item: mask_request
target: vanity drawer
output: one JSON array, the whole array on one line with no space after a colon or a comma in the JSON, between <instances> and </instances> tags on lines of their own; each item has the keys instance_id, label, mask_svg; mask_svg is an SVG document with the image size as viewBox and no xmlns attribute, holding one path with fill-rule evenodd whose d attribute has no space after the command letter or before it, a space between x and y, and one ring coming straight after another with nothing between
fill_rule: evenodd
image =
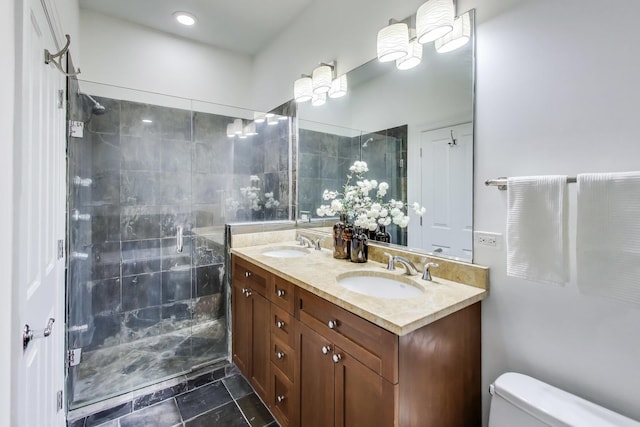
<instances>
[{"instance_id":1,"label":"vanity drawer","mask_svg":"<svg viewBox=\"0 0 640 427\"><path fill-rule=\"evenodd\" d=\"M367 367L395 384L398 379L398 337L394 334L336 305L300 288L296 288L296 313L299 320L320 334L331 340L337 345L354 356Z\"/></svg>"},{"instance_id":2,"label":"vanity drawer","mask_svg":"<svg viewBox=\"0 0 640 427\"><path fill-rule=\"evenodd\" d=\"M277 366L280 371L286 375L289 380L293 381L295 364L295 355L293 349L282 342L275 337L271 336L271 353L270 357L273 365Z\"/></svg>"},{"instance_id":3,"label":"vanity drawer","mask_svg":"<svg viewBox=\"0 0 640 427\"><path fill-rule=\"evenodd\" d=\"M293 427L297 425L295 411L297 404L297 395L292 381L288 378L279 370L277 366L272 364L271 385L271 393L269 405L272 412L279 424L283 427Z\"/></svg>"},{"instance_id":4,"label":"vanity drawer","mask_svg":"<svg viewBox=\"0 0 640 427\"><path fill-rule=\"evenodd\" d=\"M294 341L295 337L294 330L294 326L295 318L281 308L271 303L271 334L276 337L284 343L292 347L294 346Z\"/></svg>"},{"instance_id":5,"label":"vanity drawer","mask_svg":"<svg viewBox=\"0 0 640 427\"><path fill-rule=\"evenodd\" d=\"M295 285L273 274L271 283L270 300L288 312L293 314L294 308L294 295Z\"/></svg>"},{"instance_id":6,"label":"vanity drawer","mask_svg":"<svg viewBox=\"0 0 640 427\"><path fill-rule=\"evenodd\" d=\"M265 297L268 297L268 284L271 276L269 272L248 262L241 258L233 256L233 281L241 284L241 287L250 289L260 294Z\"/></svg>"}]
</instances>

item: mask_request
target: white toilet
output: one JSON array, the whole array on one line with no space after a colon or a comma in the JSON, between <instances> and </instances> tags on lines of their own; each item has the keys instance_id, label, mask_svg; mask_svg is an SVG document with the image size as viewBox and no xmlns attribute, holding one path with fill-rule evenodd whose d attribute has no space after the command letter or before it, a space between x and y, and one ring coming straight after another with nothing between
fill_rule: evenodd
<instances>
[{"instance_id":1,"label":"white toilet","mask_svg":"<svg viewBox=\"0 0 640 427\"><path fill-rule=\"evenodd\" d=\"M640 427L640 423L581 398L525 375L516 373L506 373L499 376L490 387L490 392L492 396L490 410L489 427L543 427L547 426L604 427Z\"/></svg>"}]
</instances>

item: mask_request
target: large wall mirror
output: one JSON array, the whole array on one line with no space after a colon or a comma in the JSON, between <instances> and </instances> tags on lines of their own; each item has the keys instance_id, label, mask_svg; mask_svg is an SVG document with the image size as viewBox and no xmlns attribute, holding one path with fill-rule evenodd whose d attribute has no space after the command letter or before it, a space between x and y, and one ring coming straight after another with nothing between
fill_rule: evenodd
<instances>
[{"instance_id":1,"label":"large wall mirror","mask_svg":"<svg viewBox=\"0 0 640 427\"><path fill-rule=\"evenodd\" d=\"M348 94L341 98L327 100L326 104L318 107L303 103L297 105L298 127L298 218L308 212L312 218L318 218L316 211L321 204L326 204L322 197L324 189L341 191L351 164L358 159L370 165L367 178L390 183L389 196L409 203L418 202L427 210L421 217L412 214L407 229L389 226L393 243L426 252L467 261L472 261L474 70L474 10L471 10L472 36L470 42L458 49L447 53L437 53L432 42L423 46L423 57L419 66L402 72L392 63L381 63L375 58L348 73Z\"/></svg>"}]
</instances>

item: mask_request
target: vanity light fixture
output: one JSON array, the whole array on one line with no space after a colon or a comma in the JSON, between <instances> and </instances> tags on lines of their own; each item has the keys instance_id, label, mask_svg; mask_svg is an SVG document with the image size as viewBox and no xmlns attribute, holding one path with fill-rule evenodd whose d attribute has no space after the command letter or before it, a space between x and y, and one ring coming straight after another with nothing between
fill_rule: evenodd
<instances>
[{"instance_id":1,"label":"vanity light fixture","mask_svg":"<svg viewBox=\"0 0 640 427\"><path fill-rule=\"evenodd\" d=\"M331 88L328 93L329 98L338 98L347 95L347 75L343 74L332 81Z\"/></svg>"},{"instance_id":2,"label":"vanity light fixture","mask_svg":"<svg viewBox=\"0 0 640 427\"><path fill-rule=\"evenodd\" d=\"M149 119L142 119L142 122L147 124L152 123L153 123L153 120Z\"/></svg>"},{"instance_id":3,"label":"vanity light fixture","mask_svg":"<svg viewBox=\"0 0 640 427\"><path fill-rule=\"evenodd\" d=\"M254 112L254 123L259 124L264 123L265 121L265 114L257 112Z\"/></svg>"},{"instance_id":4,"label":"vanity light fixture","mask_svg":"<svg viewBox=\"0 0 640 427\"><path fill-rule=\"evenodd\" d=\"M235 137L234 123L228 123L227 126L226 131L227 137L231 138Z\"/></svg>"},{"instance_id":5,"label":"vanity light fixture","mask_svg":"<svg viewBox=\"0 0 640 427\"><path fill-rule=\"evenodd\" d=\"M416 23L417 39L419 43L424 44L437 39L452 31L455 15L455 10L453 0L429 0L418 8L416 16Z\"/></svg>"},{"instance_id":6,"label":"vanity light fixture","mask_svg":"<svg viewBox=\"0 0 640 427\"><path fill-rule=\"evenodd\" d=\"M243 120L238 118L233 121L233 131L235 135L241 135L243 132Z\"/></svg>"},{"instance_id":7,"label":"vanity light fixture","mask_svg":"<svg viewBox=\"0 0 640 427\"><path fill-rule=\"evenodd\" d=\"M467 43L470 39L471 29L469 13L468 12L455 19L453 26L453 30L441 38L435 40L435 48L438 53L444 53L452 51L461 47Z\"/></svg>"},{"instance_id":8,"label":"vanity light fixture","mask_svg":"<svg viewBox=\"0 0 640 427\"><path fill-rule=\"evenodd\" d=\"M295 80L294 85L294 100L299 103L302 102L306 102L311 100L313 96L313 91L312 78L306 75L302 75L299 79Z\"/></svg>"},{"instance_id":9,"label":"vanity light fixture","mask_svg":"<svg viewBox=\"0 0 640 427\"><path fill-rule=\"evenodd\" d=\"M266 123L267 121L267 125L274 126L272 125L277 125L279 121L277 116L273 115L272 115L268 117L267 116Z\"/></svg>"},{"instance_id":10,"label":"vanity light fixture","mask_svg":"<svg viewBox=\"0 0 640 427\"><path fill-rule=\"evenodd\" d=\"M327 97L327 93L323 93L317 94L314 93L313 97L311 101L312 106L321 106L325 104L326 102Z\"/></svg>"},{"instance_id":11,"label":"vanity light fixture","mask_svg":"<svg viewBox=\"0 0 640 427\"><path fill-rule=\"evenodd\" d=\"M404 57L396 60L396 67L400 70L408 70L415 67L420 64L422 57L422 46L417 40L414 35L409 45L409 53ZM410 32L414 32L416 30L410 30Z\"/></svg>"},{"instance_id":12,"label":"vanity light fixture","mask_svg":"<svg viewBox=\"0 0 640 427\"><path fill-rule=\"evenodd\" d=\"M192 26L196 23L196 19L194 15L190 13L182 11L177 11L173 13L174 18L181 24L185 26Z\"/></svg>"},{"instance_id":13,"label":"vanity light fixture","mask_svg":"<svg viewBox=\"0 0 640 427\"><path fill-rule=\"evenodd\" d=\"M395 22L394 20L390 20L390 24L379 31L377 37L377 57L380 62L387 62L396 60L406 56L409 52L409 29L407 24L402 22Z\"/></svg>"},{"instance_id":14,"label":"vanity light fixture","mask_svg":"<svg viewBox=\"0 0 640 427\"><path fill-rule=\"evenodd\" d=\"M326 94L331 88L333 77L333 64L322 63L313 70L312 77L312 86L313 94Z\"/></svg>"}]
</instances>

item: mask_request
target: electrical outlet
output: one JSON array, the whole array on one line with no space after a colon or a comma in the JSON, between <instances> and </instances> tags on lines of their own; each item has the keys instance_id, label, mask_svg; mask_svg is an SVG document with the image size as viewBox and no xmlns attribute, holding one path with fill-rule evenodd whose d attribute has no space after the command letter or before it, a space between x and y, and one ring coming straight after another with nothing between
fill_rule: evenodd
<instances>
[{"instance_id":1,"label":"electrical outlet","mask_svg":"<svg viewBox=\"0 0 640 427\"><path fill-rule=\"evenodd\" d=\"M487 232L475 231L474 234L474 240L476 245L483 246L498 249L502 248L502 234L498 233Z\"/></svg>"}]
</instances>

